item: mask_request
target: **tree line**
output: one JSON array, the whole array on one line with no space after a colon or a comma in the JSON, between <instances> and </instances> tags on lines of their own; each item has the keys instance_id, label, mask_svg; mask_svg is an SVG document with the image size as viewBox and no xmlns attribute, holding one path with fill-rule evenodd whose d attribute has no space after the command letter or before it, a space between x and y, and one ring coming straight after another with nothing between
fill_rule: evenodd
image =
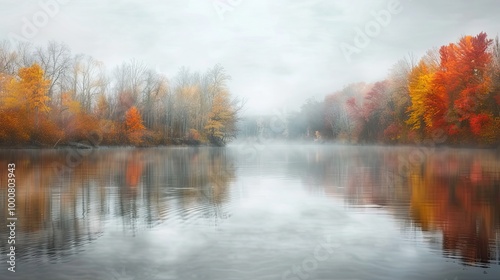
<instances>
[{"instance_id":1,"label":"tree line","mask_svg":"<svg viewBox=\"0 0 500 280\"><path fill-rule=\"evenodd\" d=\"M187 144L209 143L221 146L236 136L236 124L243 102L231 95L228 86L229 76L221 65L215 65L204 73L194 72L183 66L172 80L136 60L122 63L109 72L103 63L88 55L72 53L66 44L52 41L45 46L36 46L23 42L13 46L7 41L2 41L0 47L0 146L31 146L54 147L87 140L94 134L98 134L102 145L134 145L139 146L188 143Z\"/></svg>"},{"instance_id":2,"label":"tree line","mask_svg":"<svg viewBox=\"0 0 500 280\"><path fill-rule=\"evenodd\" d=\"M328 140L351 143L425 144L440 144L478 146L491 146L500 144L500 46L498 37L494 40L488 38L486 33L481 33L475 36L464 36L457 42L429 50L418 62L414 57L410 56L397 62L384 80L373 83L355 83L347 86L341 90L328 95L321 101L309 98L298 111L287 115L281 126L273 125L273 116L262 119L243 121L243 129L246 134L255 135L267 130L269 138L275 138Z\"/></svg>"}]
</instances>

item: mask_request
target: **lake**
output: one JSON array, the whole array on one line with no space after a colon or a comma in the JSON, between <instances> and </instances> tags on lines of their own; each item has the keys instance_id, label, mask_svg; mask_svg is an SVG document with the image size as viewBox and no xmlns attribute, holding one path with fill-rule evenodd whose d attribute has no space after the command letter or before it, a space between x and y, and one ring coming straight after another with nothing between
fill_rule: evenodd
<instances>
[{"instance_id":1,"label":"lake","mask_svg":"<svg viewBox=\"0 0 500 280\"><path fill-rule=\"evenodd\" d=\"M500 154L498 150L324 145L241 144L221 148L201 147L176 147L143 149L125 148L102 148L94 150L0 150L0 220L8 224L7 164L14 163L16 183L15 273L8 271L8 227L0 227L1 268L0 279L218 279L277 279L500 279Z\"/></svg>"}]
</instances>

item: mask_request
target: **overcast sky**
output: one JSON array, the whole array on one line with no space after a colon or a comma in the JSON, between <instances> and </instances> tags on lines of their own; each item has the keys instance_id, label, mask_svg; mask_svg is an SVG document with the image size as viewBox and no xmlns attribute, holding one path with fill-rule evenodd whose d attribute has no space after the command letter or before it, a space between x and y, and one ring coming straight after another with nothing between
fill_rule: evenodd
<instances>
[{"instance_id":1,"label":"overcast sky","mask_svg":"<svg viewBox=\"0 0 500 280\"><path fill-rule=\"evenodd\" d=\"M104 62L109 69L134 57L172 78L183 65L197 71L203 71L219 62L232 77L230 84L231 93L247 98L247 112L271 112L275 109L296 109L309 97L320 99L350 83L361 81L372 82L384 78L393 64L410 53L419 58L430 48L457 41L461 35L475 35L484 30L492 38L498 34L500 25L499 4L494 0L475 1L359 0L107 0L41 0L31 1L0 0L0 39L9 39L15 35L43 45L50 40L62 41L69 45L73 53L86 53ZM349 56L343 53L341 46L355 46L356 27L363 31L367 27L371 35L370 40ZM375 25L373 13L388 9L392 4L393 15L382 24ZM59 3L45 21L40 3ZM28 22L38 24L34 33L27 29Z\"/></svg>"}]
</instances>

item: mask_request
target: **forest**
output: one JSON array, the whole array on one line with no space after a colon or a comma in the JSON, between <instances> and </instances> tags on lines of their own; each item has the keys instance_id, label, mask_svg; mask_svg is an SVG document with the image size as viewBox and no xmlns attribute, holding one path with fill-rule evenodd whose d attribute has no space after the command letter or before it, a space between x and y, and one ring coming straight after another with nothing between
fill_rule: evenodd
<instances>
[{"instance_id":1,"label":"forest","mask_svg":"<svg viewBox=\"0 0 500 280\"><path fill-rule=\"evenodd\" d=\"M500 46L498 37L494 40L488 38L486 33L481 33L476 36L463 36L458 42L431 49L418 61L413 56L400 60L390 69L389 74L384 80L373 83L355 83L324 97L324 100L307 99L300 109L285 116L274 116L247 118L241 124L242 133L245 137L302 139L306 140L335 141L345 143L410 144L425 145L434 144L491 147L500 143Z\"/></svg>"},{"instance_id":2,"label":"forest","mask_svg":"<svg viewBox=\"0 0 500 280\"><path fill-rule=\"evenodd\" d=\"M439 144L490 147L500 143L500 45L498 37L493 41L483 32L475 36L464 36L454 43L431 49L419 60L411 56L397 62L384 80L372 83L359 82L327 95L322 102L309 98L298 111L282 116L241 117L244 101L231 95L227 83L231 78L220 64L201 73L182 68L172 80L136 60L126 61L109 72L103 63L87 55L73 54L64 43L51 42L41 48L24 42L12 47L6 40L0 44L0 146L58 147L78 143L90 143L89 139L98 139L100 145L121 145L150 146L176 144L211 144L220 146L237 137L248 139L258 137L340 142L344 143L411 144Z\"/></svg>"},{"instance_id":3,"label":"forest","mask_svg":"<svg viewBox=\"0 0 500 280\"><path fill-rule=\"evenodd\" d=\"M216 65L204 73L194 72L182 67L173 79L169 79L163 74L151 69L143 63L136 60L126 61L109 72L102 62L88 55L72 53L67 45L52 41L45 46L36 46L22 42L13 47L8 41L0 42L0 146L9 147L61 147L78 144L78 147L93 145L119 145L150 146L176 144L187 144L191 145L204 144L223 145L236 136L236 122L243 103L240 99L233 97L229 91L227 84L230 77L222 66Z\"/></svg>"}]
</instances>

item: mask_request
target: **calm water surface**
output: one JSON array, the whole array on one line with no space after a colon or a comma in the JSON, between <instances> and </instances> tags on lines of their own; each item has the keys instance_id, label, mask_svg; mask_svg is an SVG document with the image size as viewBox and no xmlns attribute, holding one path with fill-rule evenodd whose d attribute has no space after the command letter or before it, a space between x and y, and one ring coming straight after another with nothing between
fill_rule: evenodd
<instances>
[{"instance_id":1,"label":"calm water surface","mask_svg":"<svg viewBox=\"0 0 500 280\"><path fill-rule=\"evenodd\" d=\"M0 220L7 224L7 163L15 163L17 184L16 273L7 272L7 228L0 227L1 270L0 279L239 279L351 279L500 279L500 154L495 150L432 149L342 146L280 145L254 146L237 145L223 148L98 149L78 159L71 150L45 151L0 151ZM69 165L68 169L54 168Z\"/></svg>"}]
</instances>

